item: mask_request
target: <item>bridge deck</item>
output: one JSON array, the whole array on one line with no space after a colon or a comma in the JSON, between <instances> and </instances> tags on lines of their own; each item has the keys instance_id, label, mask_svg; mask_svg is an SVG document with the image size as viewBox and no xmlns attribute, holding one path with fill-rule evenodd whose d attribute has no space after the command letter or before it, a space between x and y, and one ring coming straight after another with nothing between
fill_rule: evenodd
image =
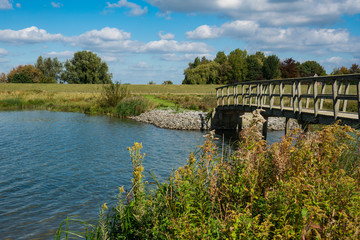
<instances>
[{"instance_id":1,"label":"bridge deck","mask_svg":"<svg viewBox=\"0 0 360 240\"><path fill-rule=\"evenodd\" d=\"M338 119L345 123L354 125L360 123L360 74L349 75L318 77L277 80L269 80L237 83L217 88L217 109L224 112L225 111L249 112L258 109L264 109L264 114L268 116L293 118L304 122L328 124L332 123ZM350 105L351 111L348 110Z\"/></svg>"}]
</instances>

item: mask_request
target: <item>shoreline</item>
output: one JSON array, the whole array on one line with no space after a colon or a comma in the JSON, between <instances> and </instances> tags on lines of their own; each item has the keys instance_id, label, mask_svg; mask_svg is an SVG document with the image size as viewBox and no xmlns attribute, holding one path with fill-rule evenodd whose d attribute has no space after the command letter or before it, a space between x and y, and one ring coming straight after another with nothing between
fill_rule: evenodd
<instances>
[{"instance_id":1,"label":"shoreline","mask_svg":"<svg viewBox=\"0 0 360 240\"><path fill-rule=\"evenodd\" d=\"M143 113L138 116L131 116L127 118L140 122L151 124L157 127L162 128L180 130L210 130L211 125L207 118L208 113L200 111L191 111L177 112L173 110L169 109L167 110L155 109L148 112ZM273 131L283 131L285 128L285 117L274 117L268 119L268 130ZM296 121L291 120L291 129L299 127ZM251 116L251 113L244 115ZM245 121L245 127L247 124Z\"/></svg>"}]
</instances>

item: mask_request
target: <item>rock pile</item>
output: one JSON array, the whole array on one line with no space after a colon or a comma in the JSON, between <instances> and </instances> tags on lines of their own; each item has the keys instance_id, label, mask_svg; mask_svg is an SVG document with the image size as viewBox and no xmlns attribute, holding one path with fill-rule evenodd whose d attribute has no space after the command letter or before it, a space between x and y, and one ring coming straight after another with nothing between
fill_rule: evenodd
<instances>
[{"instance_id":1,"label":"rock pile","mask_svg":"<svg viewBox=\"0 0 360 240\"><path fill-rule=\"evenodd\" d=\"M134 116L130 118L140 122L149 123L161 128L173 129L186 130L200 130L204 129L204 130L208 129L206 120L207 112L196 111L182 112L177 113L172 110L160 110L156 109L149 112L143 113L138 116Z\"/></svg>"}]
</instances>

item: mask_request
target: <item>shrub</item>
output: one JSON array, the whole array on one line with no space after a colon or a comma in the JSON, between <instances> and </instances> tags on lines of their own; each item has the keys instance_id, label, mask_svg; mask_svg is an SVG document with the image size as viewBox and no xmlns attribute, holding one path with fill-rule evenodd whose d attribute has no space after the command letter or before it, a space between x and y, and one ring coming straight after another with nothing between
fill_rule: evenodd
<instances>
[{"instance_id":1,"label":"shrub","mask_svg":"<svg viewBox=\"0 0 360 240\"><path fill-rule=\"evenodd\" d=\"M123 117L135 115L139 115L144 112L150 109L152 107L151 106L148 100L142 97L130 97L132 98L127 98L120 101L116 108L116 114L121 117Z\"/></svg>"},{"instance_id":2,"label":"shrub","mask_svg":"<svg viewBox=\"0 0 360 240\"><path fill-rule=\"evenodd\" d=\"M120 83L110 83L112 84L103 85L100 98L100 105L104 107L116 107L119 102L130 94L128 88Z\"/></svg>"}]
</instances>

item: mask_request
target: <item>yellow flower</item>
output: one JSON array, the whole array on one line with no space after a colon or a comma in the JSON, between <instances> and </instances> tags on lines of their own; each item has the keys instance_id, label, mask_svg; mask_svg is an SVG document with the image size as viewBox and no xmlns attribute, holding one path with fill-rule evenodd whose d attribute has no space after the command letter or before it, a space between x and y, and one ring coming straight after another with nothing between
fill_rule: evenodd
<instances>
[{"instance_id":1,"label":"yellow flower","mask_svg":"<svg viewBox=\"0 0 360 240\"><path fill-rule=\"evenodd\" d=\"M107 210L108 208L105 202L102 206L103 211L104 210Z\"/></svg>"},{"instance_id":2,"label":"yellow flower","mask_svg":"<svg viewBox=\"0 0 360 240\"><path fill-rule=\"evenodd\" d=\"M122 187L119 187L119 192L120 194L126 191L124 191L124 186L120 186Z\"/></svg>"}]
</instances>

